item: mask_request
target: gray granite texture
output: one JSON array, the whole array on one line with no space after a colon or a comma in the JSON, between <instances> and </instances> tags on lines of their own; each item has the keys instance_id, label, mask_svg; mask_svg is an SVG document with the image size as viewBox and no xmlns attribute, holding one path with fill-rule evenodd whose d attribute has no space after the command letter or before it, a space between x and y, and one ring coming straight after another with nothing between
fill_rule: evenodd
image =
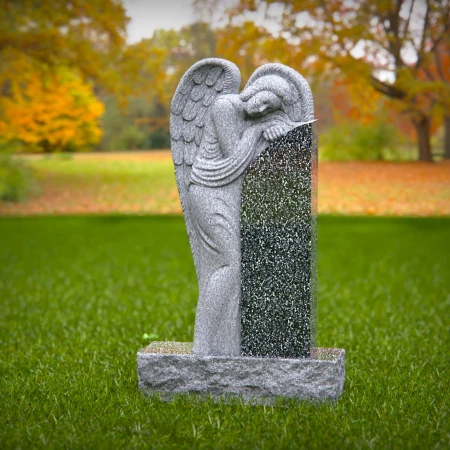
<instances>
[{"instance_id":1,"label":"gray granite texture","mask_svg":"<svg viewBox=\"0 0 450 450\"><path fill-rule=\"evenodd\" d=\"M310 88L305 79L293 69L280 64L265 64L255 71L243 91L239 95L240 75L238 68L231 62L220 59L205 59L193 65L182 77L172 101L170 123L172 153L174 162L176 179L195 265L199 291L194 337L193 353L197 355L217 355L240 356L241 350L241 269L240 208L242 185L245 172L254 159L266 149L271 142L275 142L289 131L313 119L313 103Z\"/></svg>"},{"instance_id":2,"label":"gray granite texture","mask_svg":"<svg viewBox=\"0 0 450 450\"><path fill-rule=\"evenodd\" d=\"M243 355L293 358L310 357L310 347L315 347L315 326L316 278L316 213L313 200L312 181L318 174L313 163L317 153L314 122L296 128L274 142L251 163L244 177L241 202L241 307L242 339L241 346Z\"/></svg>"},{"instance_id":3,"label":"gray granite texture","mask_svg":"<svg viewBox=\"0 0 450 450\"><path fill-rule=\"evenodd\" d=\"M310 359L295 359L248 357L198 356L191 353L192 344L182 343L154 342L137 354L139 388L148 393L159 393L163 399L169 400L176 394L196 394L224 400L240 398L246 403L259 404L271 404L279 397L300 399L314 401L335 400L342 394L345 377L345 351L340 349L313 349Z\"/></svg>"}]
</instances>

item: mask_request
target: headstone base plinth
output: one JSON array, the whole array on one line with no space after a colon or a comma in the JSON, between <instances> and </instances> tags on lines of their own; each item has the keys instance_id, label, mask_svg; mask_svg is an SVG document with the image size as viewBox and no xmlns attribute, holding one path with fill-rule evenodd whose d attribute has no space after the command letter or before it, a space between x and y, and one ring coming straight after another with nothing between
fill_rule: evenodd
<instances>
[{"instance_id":1,"label":"headstone base plinth","mask_svg":"<svg viewBox=\"0 0 450 450\"><path fill-rule=\"evenodd\" d=\"M345 376L345 351L341 349L331 349L319 348L311 350L311 358L299 359L251 357L200 356L192 355L192 343L154 342L137 353L138 378L139 388L147 393L158 393L164 400L170 400L176 394L195 394L219 400L241 398L245 403L264 404L273 403L277 397L292 398L315 401L336 400L343 391Z\"/></svg>"}]
</instances>

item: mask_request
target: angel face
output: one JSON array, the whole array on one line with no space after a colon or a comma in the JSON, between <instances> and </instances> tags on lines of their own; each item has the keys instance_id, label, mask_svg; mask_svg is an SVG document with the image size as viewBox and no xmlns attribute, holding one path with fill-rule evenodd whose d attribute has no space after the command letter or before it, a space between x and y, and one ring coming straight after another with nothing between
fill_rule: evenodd
<instances>
[{"instance_id":1,"label":"angel face","mask_svg":"<svg viewBox=\"0 0 450 450\"><path fill-rule=\"evenodd\" d=\"M272 92L268 91L261 91L253 96L244 104L244 108L248 116L256 118L265 116L269 113L277 110L281 108L281 100L277 95Z\"/></svg>"}]
</instances>

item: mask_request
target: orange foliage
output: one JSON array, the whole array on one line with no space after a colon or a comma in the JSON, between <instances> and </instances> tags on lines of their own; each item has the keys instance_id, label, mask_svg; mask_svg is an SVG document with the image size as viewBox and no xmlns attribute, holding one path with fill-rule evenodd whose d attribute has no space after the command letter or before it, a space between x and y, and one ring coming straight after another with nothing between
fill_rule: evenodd
<instances>
[{"instance_id":1,"label":"orange foliage","mask_svg":"<svg viewBox=\"0 0 450 450\"><path fill-rule=\"evenodd\" d=\"M334 80L331 90L330 99L333 109L333 113L334 119L338 122L344 120L356 121L365 124L374 123L381 120L385 120L392 124L405 136L412 141L416 141L417 137L413 124L405 112L405 104L385 97L376 90L368 88L365 82L360 78L355 78L342 75ZM432 136L439 129L439 121L433 116L430 125L430 132ZM421 103L416 104L418 108L425 109L426 96Z\"/></svg>"},{"instance_id":2,"label":"orange foliage","mask_svg":"<svg viewBox=\"0 0 450 450\"><path fill-rule=\"evenodd\" d=\"M330 99L332 103L335 120L339 122L343 119L355 121L365 124L369 124L379 120L385 103L381 95L376 90L367 89L366 83L359 78L348 77L342 77L335 79L331 92Z\"/></svg>"},{"instance_id":3,"label":"orange foliage","mask_svg":"<svg viewBox=\"0 0 450 450\"><path fill-rule=\"evenodd\" d=\"M421 97L421 102L427 102L430 108L440 118L444 115L448 114L450 107L450 37L447 37L447 41L444 40L439 42L434 52L425 56L423 65L418 71L417 75L420 81L419 89L417 89L417 96Z\"/></svg>"},{"instance_id":4,"label":"orange foliage","mask_svg":"<svg viewBox=\"0 0 450 450\"><path fill-rule=\"evenodd\" d=\"M50 151L77 150L98 143L101 137L101 131L98 121L104 110L103 104L94 97L91 86L85 83L75 73L62 69L50 73L43 68L28 66L26 71L18 72L11 81L10 88L10 95L0 97L1 114L0 119L0 141L18 141L22 143L24 151Z\"/></svg>"},{"instance_id":5,"label":"orange foliage","mask_svg":"<svg viewBox=\"0 0 450 450\"><path fill-rule=\"evenodd\" d=\"M425 2L377 0L350 1L346 0L329 0L325 1L307 0L240 0L230 9L233 19L243 20L249 12L256 11L263 14L276 4L278 13L273 18L281 36L288 42L296 42L311 56L303 58L304 66L315 69L320 75L329 67L352 80L351 103L345 114L364 122L372 120L370 109L375 106L375 114L379 109L379 102L377 98L380 94L388 99L387 109L395 109L413 122L419 137L419 159L432 161L430 142L430 118L438 119L450 109L450 93L448 57L450 12L447 2L440 0L429 0ZM391 77L382 76L387 71Z\"/></svg>"},{"instance_id":6,"label":"orange foliage","mask_svg":"<svg viewBox=\"0 0 450 450\"><path fill-rule=\"evenodd\" d=\"M404 216L442 216L450 214L450 165L447 161L434 164L419 162L398 163L384 162L321 162L319 166L319 212L327 214L342 214Z\"/></svg>"}]
</instances>

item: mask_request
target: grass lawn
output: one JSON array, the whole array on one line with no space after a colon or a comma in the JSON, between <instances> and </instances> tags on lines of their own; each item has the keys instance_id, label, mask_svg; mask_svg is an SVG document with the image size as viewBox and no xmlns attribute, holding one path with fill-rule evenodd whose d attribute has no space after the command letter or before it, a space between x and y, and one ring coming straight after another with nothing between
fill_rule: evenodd
<instances>
[{"instance_id":1,"label":"grass lawn","mask_svg":"<svg viewBox=\"0 0 450 450\"><path fill-rule=\"evenodd\" d=\"M0 215L83 214L113 214L118 212L128 214L177 214L181 212L170 151L154 151L150 152L68 154L47 156L37 155L20 156L35 170L38 190L27 201L18 203L0 202ZM350 162L320 162L319 167L319 212L326 214L346 214L388 216L450 216L450 160L433 164L416 162Z\"/></svg>"},{"instance_id":2,"label":"grass lawn","mask_svg":"<svg viewBox=\"0 0 450 450\"><path fill-rule=\"evenodd\" d=\"M167 216L144 217L102 216L90 217L0 218L0 349L0 448L76 448L99 449L124 448L304 448L309 449L364 448L433 449L450 447L450 218L370 218L321 216L319 220L319 301L318 346L345 348L347 354L347 377L343 395L338 402L314 405L293 401L273 407L216 404L183 398L167 403L138 393L135 353L149 342L142 338L144 333L157 334L161 340L188 341L192 338L196 299L195 276L182 217Z\"/></svg>"},{"instance_id":3,"label":"grass lawn","mask_svg":"<svg viewBox=\"0 0 450 450\"><path fill-rule=\"evenodd\" d=\"M128 213L162 214L173 213L181 213L181 209L170 152L156 152L121 154L110 153L102 154L85 154L44 156L36 155L22 157L34 170L37 190L24 202L16 203L0 202L0 216L4 214L55 214Z\"/></svg>"}]
</instances>

